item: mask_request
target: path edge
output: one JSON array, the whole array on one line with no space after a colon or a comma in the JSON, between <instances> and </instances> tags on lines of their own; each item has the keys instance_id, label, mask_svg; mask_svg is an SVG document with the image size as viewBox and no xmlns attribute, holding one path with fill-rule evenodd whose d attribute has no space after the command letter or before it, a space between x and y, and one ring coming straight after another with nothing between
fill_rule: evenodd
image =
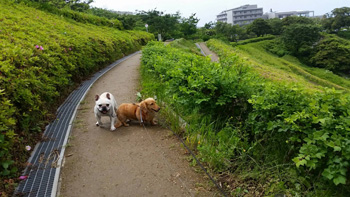
<instances>
[{"instance_id":1,"label":"path edge","mask_svg":"<svg viewBox=\"0 0 350 197\"><path fill-rule=\"evenodd\" d=\"M92 81L90 85L85 92L81 98L78 104L75 106L74 113L71 118L69 122L69 126L68 126L62 148L60 152L59 159L57 165L58 166L55 173L53 185L51 193L51 197L55 197L58 196L59 192L60 178L60 173L62 166L63 168L62 163L64 159L64 155L69 136L70 136L72 129L73 125L73 121L75 120L78 108L81 102L84 100L87 93L91 88L92 85L105 74L116 66L130 58L140 53L141 53L141 51L137 51L121 59L117 60L110 65L111 67L103 73L97 77L94 81Z\"/></svg>"}]
</instances>

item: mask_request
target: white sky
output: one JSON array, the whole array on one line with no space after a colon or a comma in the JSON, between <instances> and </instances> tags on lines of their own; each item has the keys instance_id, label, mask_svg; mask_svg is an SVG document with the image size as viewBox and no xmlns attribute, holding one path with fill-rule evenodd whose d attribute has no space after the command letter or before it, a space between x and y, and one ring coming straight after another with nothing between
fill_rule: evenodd
<instances>
[{"instance_id":1,"label":"white sky","mask_svg":"<svg viewBox=\"0 0 350 197\"><path fill-rule=\"evenodd\" d=\"M148 11L156 8L159 11L163 11L168 14L174 14L178 11L180 12L182 17L189 17L192 13L196 13L196 17L200 20L198 24L199 28L205 24L211 21L215 22L216 17L221 11L238 7L247 4L257 4L259 8L263 7L263 13L267 12L272 8L273 11L288 11L303 10L314 11L316 15L322 15L333 10L334 8L345 7L350 7L350 0L289 0L285 1L281 0L121 0L117 1L113 0L95 0L91 5L95 7L118 11L129 11L134 12L137 10L141 10Z\"/></svg>"}]
</instances>

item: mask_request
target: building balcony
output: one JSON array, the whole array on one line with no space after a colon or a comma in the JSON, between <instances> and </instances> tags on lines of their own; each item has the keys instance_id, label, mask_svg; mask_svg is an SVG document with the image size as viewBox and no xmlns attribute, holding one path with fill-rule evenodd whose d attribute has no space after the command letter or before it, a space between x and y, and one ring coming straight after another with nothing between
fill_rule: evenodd
<instances>
[{"instance_id":1,"label":"building balcony","mask_svg":"<svg viewBox=\"0 0 350 197\"><path fill-rule=\"evenodd\" d=\"M262 11L260 12L254 12L250 13L252 12L246 13L241 13L237 14L233 13L233 16L243 16L252 15L256 15L261 14L262 16L263 12Z\"/></svg>"},{"instance_id":2,"label":"building balcony","mask_svg":"<svg viewBox=\"0 0 350 197\"><path fill-rule=\"evenodd\" d=\"M255 17L238 18L233 18L233 21L239 21L254 20L260 18L262 18L262 16L257 16Z\"/></svg>"}]
</instances>

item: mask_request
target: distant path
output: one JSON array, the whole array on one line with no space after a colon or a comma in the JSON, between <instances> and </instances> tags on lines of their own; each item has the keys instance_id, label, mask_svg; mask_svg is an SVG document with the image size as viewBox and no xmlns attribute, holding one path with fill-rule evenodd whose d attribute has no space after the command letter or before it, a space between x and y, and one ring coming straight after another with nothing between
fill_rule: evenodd
<instances>
[{"instance_id":1,"label":"distant path","mask_svg":"<svg viewBox=\"0 0 350 197\"><path fill-rule=\"evenodd\" d=\"M209 50L209 49L204 42L200 42L202 43L198 43L200 47L200 48L204 53L205 56L210 56L210 57L212 61L213 62L217 62L219 61L219 57L213 52Z\"/></svg>"},{"instance_id":2,"label":"distant path","mask_svg":"<svg viewBox=\"0 0 350 197\"><path fill-rule=\"evenodd\" d=\"M141 54L137 54L114 68L99 79L91 88L79 108L66 151L64 165L62 170L59 196L67 197L72 196L76 197L97 196L208 196L219 196L216 191L209 191L208 180L204 174L196 173L187 160L188 155L176 138L172 136L170 131L159 126L146 126L147 130L143 128L136 122L132 122L129 127L122 127L112 132L108 129L109 118L105 117L101 119L105 124L106 128L95 127L96 122L93 111L95 103L94 96L106 91L111 92L115 97L119 105L124 102L134 102L139 86L139 70Z\"/></svg>"}]
</instances>

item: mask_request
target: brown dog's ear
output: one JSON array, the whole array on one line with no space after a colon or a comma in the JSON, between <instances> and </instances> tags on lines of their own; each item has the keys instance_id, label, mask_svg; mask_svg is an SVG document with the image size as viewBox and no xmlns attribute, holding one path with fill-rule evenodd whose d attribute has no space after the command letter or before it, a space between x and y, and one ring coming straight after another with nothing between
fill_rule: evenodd
<instances>
[{"instance_id":1,"label":"brown dog's ear","mask_svg":"<svg viewBox=\"0 0 350 197\"><path fill-rule=\"evenodd\" d=\"M147 106L146 102L142 101L140 104L140 109L144 112L146 113L147 111Z\"/></svg>"},{"instance_id":2,"label":"brown dog's ear","mask_svg":"<svg viewBox=\"0 0 350 197\"><path fill-rule=\"evenodd\" d=\"M108 94L107 92L106 97L110 100L111 100L109 92Z\"/></svg>"},{"instance_id":3,"label":"brown dog's ear","mask_svg":"<svg viewBox=\"0 0 350 197\"><path fill-rule=\"evenodd\" d=\"M97 101L99 99L99 95L95 95L95 101Z\"/></svg>"}]
</instances>

